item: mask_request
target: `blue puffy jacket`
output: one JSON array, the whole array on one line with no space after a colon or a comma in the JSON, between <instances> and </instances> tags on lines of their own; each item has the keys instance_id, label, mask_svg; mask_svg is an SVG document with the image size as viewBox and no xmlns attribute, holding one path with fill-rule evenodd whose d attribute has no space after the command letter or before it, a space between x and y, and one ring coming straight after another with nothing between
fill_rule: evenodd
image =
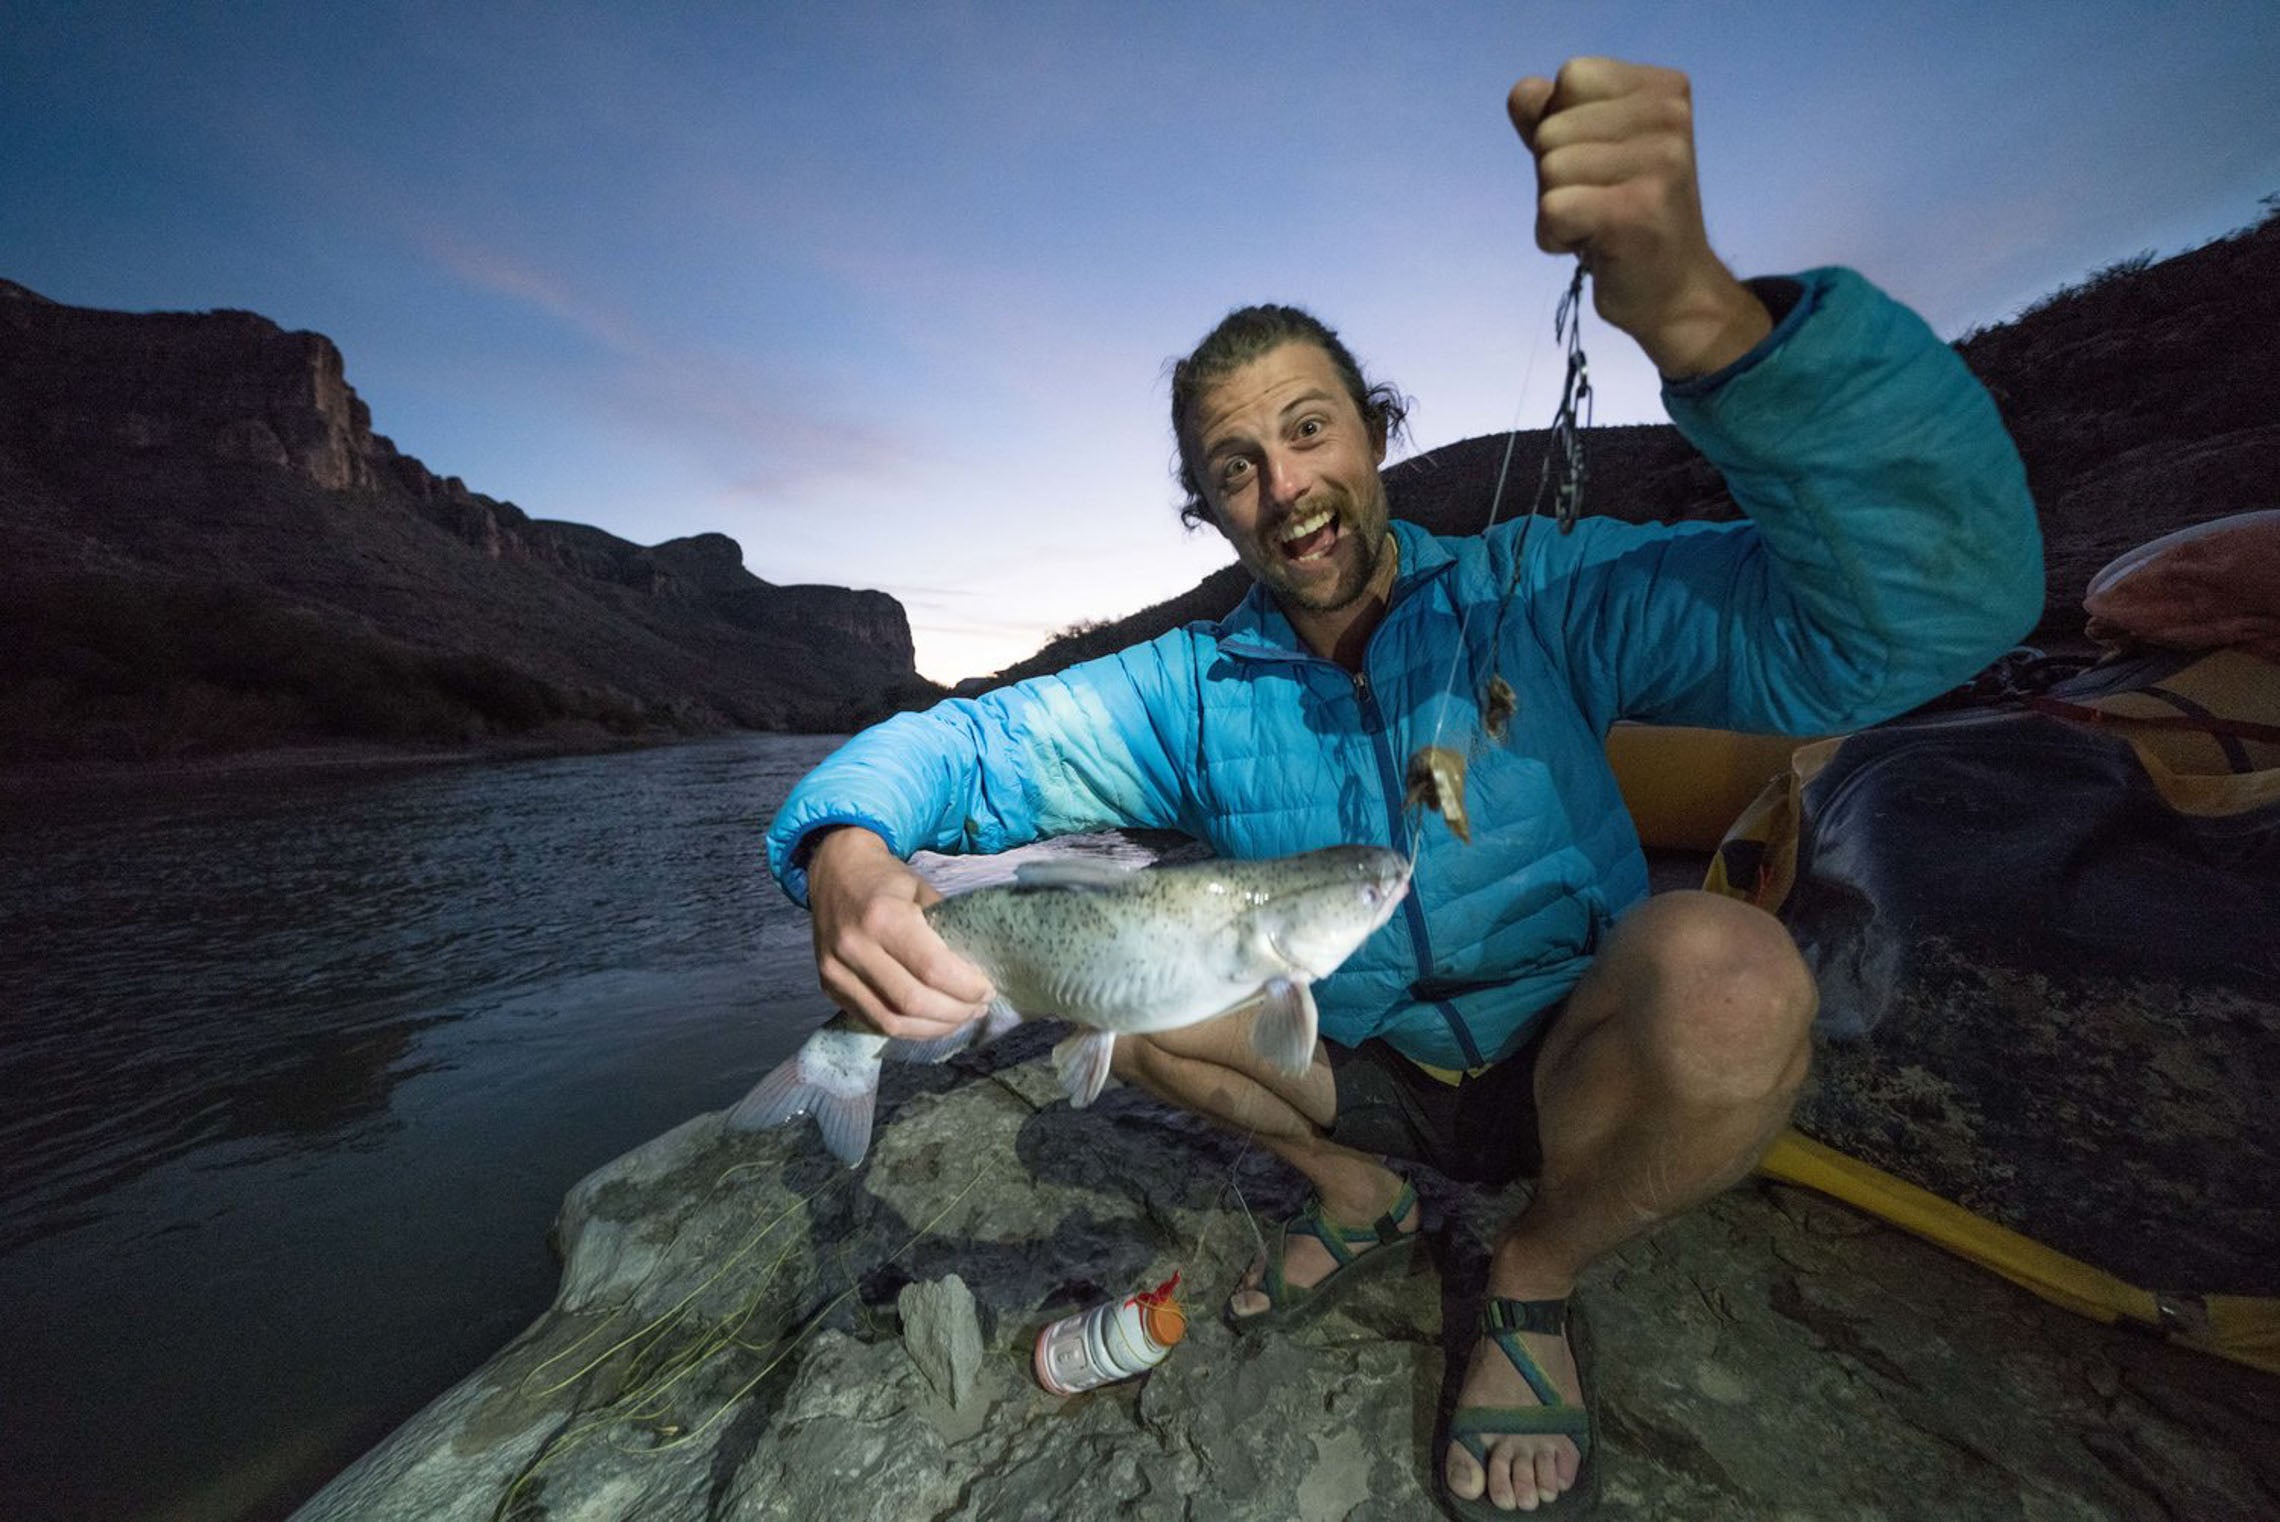
<instances>
[{"instance_id":1,"label":"blue puffy jacket","mask_svg":"<svg viewBox=\"0 0 2280 1522\"><path fill-rule=\"evenodd\" d=\"M805 903L802 837L831 823L867 826L898 851L993 853L1042 837L1122 826L1179 829L1231 858L1279 855L1346 841L1418 849L1406 908L1315 991L1325 1037L1350 1045L1378 1035L1417 1061L1466 1068L1506 1055L1583 973L1610 922L1649 891L1644 859L1603 750L1608 727L1622 719L1796 734L1848 731L1900 712L1972 676L2039 617L2043 583L2040 536L2018 456L1983 388L1919 319L1847 270L1797 276L1804 292L1766 341L1725 372L1665 388L1678 428L1722 471L1747 522L1658 526L1586 518L1568 535L1510 520L1483 536L1440 538L1398 520L1399 576L1357 675L1308 651L1259 587L1222 622L1199 623L1060 673L891 719L851 739L797 786L770 827L770 865L789 895ZM1435 741L1468 750L1469 846L1436 817L1403 814L1404 758ZM1500 743L1481 734L1476 697L1493 670L1511 682L1519 705ZM1498 651L1488 647L1516 552L1526 557Z\"/></svg>"}]
</instances>

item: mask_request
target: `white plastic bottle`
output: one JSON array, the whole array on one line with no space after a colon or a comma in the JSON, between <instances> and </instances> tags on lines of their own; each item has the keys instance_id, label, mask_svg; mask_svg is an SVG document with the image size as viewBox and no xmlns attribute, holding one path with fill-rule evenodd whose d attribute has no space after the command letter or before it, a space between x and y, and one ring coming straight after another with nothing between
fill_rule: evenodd
<instances>
[{"instance_id":1,"label":"white plastic bottle","mask_svg":"<svg viewBox=\"0 0 2280 1522\"><path fill-rule=\"evenodd\" d=\"M1049 1392L1065 1396L1138 1375L1156 1366L1185 1334L1185 1314L1172 1296L1180 1277L1177 1273L1153 1290L1102 1303L1052 1323L1039 1334L1033 1361L1038 1382Z\"/></svg>"}]
</instances>

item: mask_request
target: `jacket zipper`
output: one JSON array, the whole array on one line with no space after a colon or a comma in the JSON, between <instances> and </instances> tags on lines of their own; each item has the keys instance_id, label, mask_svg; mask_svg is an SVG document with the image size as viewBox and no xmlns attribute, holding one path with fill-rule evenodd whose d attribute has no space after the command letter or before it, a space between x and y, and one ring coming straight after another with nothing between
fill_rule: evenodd
<instances>
[{"instance_id":1,"label":"jacket zipper","mask_svg":"<svg viewBox=\"0 0 2280 1522\"><path fill-rule=\"evenodd\" d=\"M1379 765L1388 816L1390 843L1414 858L1422 853L1420 845L1410 840L1403 805L1405 789L1400 770L1395 765L1383 716L1365 672L1349 673L1363 721ZM1420 979L1428 975L1434 964L1431 941L1418 893L1412 892L1404 897L1404 911L1417 954ZM1482 1066L1486 1062L1459 1012L1448 1000L1432 1000L1465 1055L1467 1068Z\"/></svg>"}]
</instances>

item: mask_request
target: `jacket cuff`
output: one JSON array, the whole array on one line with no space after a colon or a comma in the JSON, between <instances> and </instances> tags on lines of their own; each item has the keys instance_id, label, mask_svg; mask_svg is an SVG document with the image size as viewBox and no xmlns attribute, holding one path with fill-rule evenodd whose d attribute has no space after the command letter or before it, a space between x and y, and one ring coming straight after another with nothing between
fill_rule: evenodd
<instances>
[{"instance_id":1,"label":"jacket cuff","mask_svg":"<svg viewBox=\"0 0 2280 1522\"><path fill-rule=\"evenodd\" d=\"M1771 331L1745 354L1718 370L1702 375L1664 383L1665 398L1698 399L1756 366L1784 343L1805 321L1817 304L1817 287L1793 276L1754 277L1742 283L1763 303L1774 323Z\"/></svg>"},{"instance_id":2,"label":"jacket cuff","mask_svg":"<svg viewBox=\"0 0 2280 1522\"><path fill-rule=\"evenodd\" d=\"M808 859L823 832L844 826L862 827L882 837L894 848L891 827L876 819L856 812L833 812L791 822L781 818L771 827L766 841L770 870L788 899L804 909L809 907Z\"/></svg>"}]
</instances>

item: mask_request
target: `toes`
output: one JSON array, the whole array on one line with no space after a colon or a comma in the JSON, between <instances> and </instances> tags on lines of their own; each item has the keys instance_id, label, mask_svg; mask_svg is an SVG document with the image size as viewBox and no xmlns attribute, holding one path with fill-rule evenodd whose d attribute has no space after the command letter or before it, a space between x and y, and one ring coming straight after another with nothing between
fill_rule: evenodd
<instances>
[{"instance_id":1,"label":"toes","mask_svg":"<svg viewBox=\"0 0 2280 1522\"><path fill-rule=\"evenodd\" d=\"M1521 1486L1515 1484L1512 1444L1500 1444L1490 1449L1487 1482L1488 1495L1494 1505L1503 1509L1517 1509L1524 1505L1532 1509L1535 1502L1532 1480L1526 1484L1524 1501Z\"/></svg>"},{"instance_id":2,"label":"toes","mask_svg":"<svg viewBox=\"0 0 2280 1522\"><path fill-rule=\"evenodd\" d=\"M1548 1500L1557 1496L1568 1487L1569 1479L1561 1475L1560 1454L1555 1450L1546 1450L1535 1455L1533 1467L1534 1488L1541 1497Z\"/></svg>"},{"instance_id":3,"label":"toes","mask_svg":"<svg viewBox=\"0 0 2280 1522\"><path fill-rule=\"evenodd\" d=\"M1264 1291L1265 1262L1263 1258L1254 1260L1234 1291L1230 1293L1227 1304L1230 1313L1239 1318L1254 1316L1271 1308L1271 1301Z\"/></svg>"},{"instance_id":4,"label":"toes","mask_svg":"<svg viewBox=\"0 0 2280 1522\"><path fill-rule=\"evenodd\" d=\"M1451 1444L1445 1466L1445 1475L1450 1491L1460 1499L1469 1500L1480 1498L1485 1487L1485 1476L1480 1466L1462 1445Z\"/></svg>"}]
</instances>

